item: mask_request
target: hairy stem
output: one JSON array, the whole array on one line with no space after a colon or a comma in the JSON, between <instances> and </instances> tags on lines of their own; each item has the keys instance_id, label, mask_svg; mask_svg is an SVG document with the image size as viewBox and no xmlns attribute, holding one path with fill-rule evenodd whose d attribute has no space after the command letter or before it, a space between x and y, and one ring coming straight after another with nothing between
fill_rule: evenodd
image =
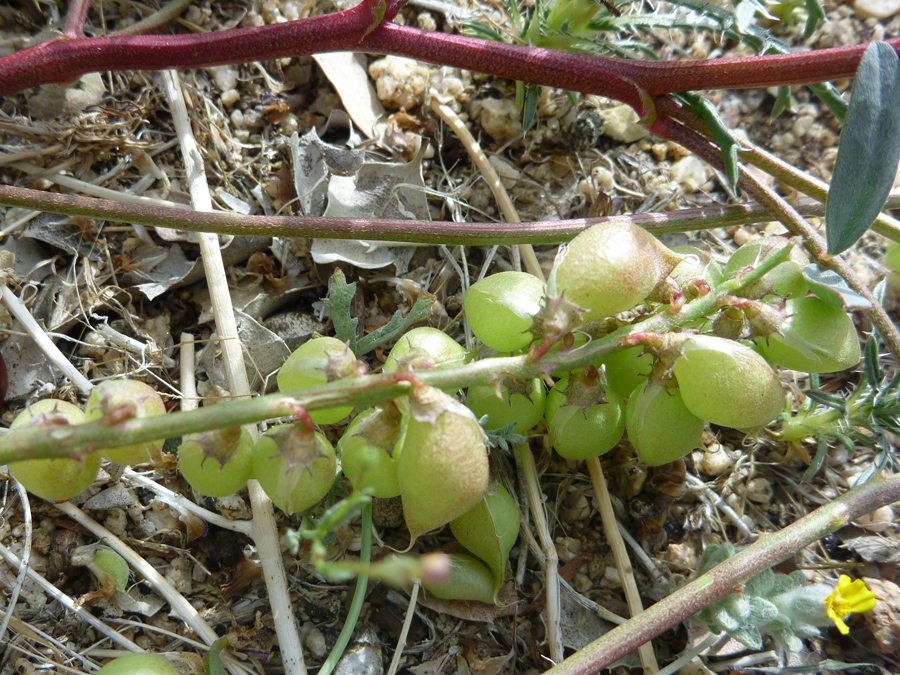
<instances>
[{"instance_id":1,"label":"hairy stem","mask_svg":"<svg viewBox=\"0 0 900 675\"><path fill-rule=\"evenodd\" d=\"M846 525L851 521L886 505L900 500L900 474L885 478L877 478L846 493L834 501L821 507L782 530L768 535L649 608L639 615L612 630L559 665L548 671L546 675L593 675L638 647L701 610L733 593L737 586L756 574L781 562L808 545Z\"/></svg>"}]
</instances>

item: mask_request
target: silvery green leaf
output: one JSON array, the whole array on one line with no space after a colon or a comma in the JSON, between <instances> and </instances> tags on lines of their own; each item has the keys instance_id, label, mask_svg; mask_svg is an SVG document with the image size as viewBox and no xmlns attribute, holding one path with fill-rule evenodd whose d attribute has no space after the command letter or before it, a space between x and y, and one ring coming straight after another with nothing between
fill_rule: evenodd
<instances>
[{"instance_id":1,"label":"silvery green leaf","mask_svg":"<svg viewBox=\"0 0 900 675\"><path fill-rule=\"evenodd\" d=\"M760 596L767 597L773 589L775 582L775 573L770 569L765 569L748 580L745 585L745 593L750 596Z\"/></svg>"},{"instance_id":2,"label":"silvery green leaf","mask_svg":"<svg viewBox=\"0 0 900 675\"><path fill-rule=\"evenodd\" d=\"M758 650L762 649L763 644L760 632L755 626L745 626L733 631L729 631L730 636L750 649L754 650Z\"/></svg>"},{"instance_id":3,"label":"silvery green leaf","mask_svg":"<svg viewBox=\"0 0 900 675\"><path fill-rule=\"evenodd\" d=\"M762 625L770 623L778 617L779 611L775 605L761 597L755 596L750 598L750 605L749 622L755 625Z\"/></svg>"},{"instance_id":4,"label":"silvery green leaf","mask_svg":"<svg viewBox=\"0 0 900 675\"><path fill-rule=\"evenodd\" d=\"M815 264L809 264L803 270L803 275L809 283L810 291L822 300L835 308L850 310L871 308L871 304L868 300L856 293L839 274L831 270L825 270Z\"/></svg>"},{"instance_id":5,"label":"silvery green leaf","mask_svg":"<svg viewBox=\"0 0 900 675\"><path fill-rule=\"evenodd\" d=\"M828 254L840 254L854 244L872 224L882 209L892 185L900 159L900 61L893 47L884 42L873 42L868 46L858 66L849 109L842 134L826 205L825 223Z\"/></svg>"},{"instance_id":6,"label":"silvery green leaf","mask_svg":"<svg viewBox=\"0 0 900 675\"><path fill-rule=\"evenodd\" d=\"M713 626L720 631L723 630L729 632L736 630L741 626L741 622L733 616L725 607L715 605L712 609L712 614Z\"/></svg>"}]
</instances>

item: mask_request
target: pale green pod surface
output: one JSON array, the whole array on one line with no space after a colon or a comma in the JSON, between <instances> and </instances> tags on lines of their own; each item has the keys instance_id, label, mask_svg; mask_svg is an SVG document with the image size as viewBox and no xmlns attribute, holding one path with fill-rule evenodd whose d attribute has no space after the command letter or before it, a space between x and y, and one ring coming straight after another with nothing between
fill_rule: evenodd
<instances>
[{"instance_id":1,"label":"pale green pod surface","mask_svg":"<svg viewBox=\"0 0 900 675\"><path fill-rule=\"evenodd\" d=\"M96 551L93 562L101 571L112 576L116 582L116 592L125 593L127 589L129 577L129 568L127 563L124 558L111 548L104 546L99 546Z\"/></svg>"},{"instance_id":2,"label":"pale green pod surface","mask_svg":"<svg viewBox=\"0 0 900 675\"><path fill-rule=\"evenodd\" d=\"M241 428L200 433L185 437L178 449L178 469L190 485L201 494L216 498L231 495L242 489L252 474L252 464L251 451L254 443L249 431Z\"/></svg>"},{"instance_id":3,"label":"pale green pod surface","mask_svg":"<svg viewBox=\"0 0 900 675\"><path fill-rule=\"evenodd\" d=\"M624 401L614 390L606 387L604 403L589 406L585 411L577 405L564 405L566 396L555 390L549 393L546 414L549 434L554 448L559 455L567 459L581 460L600 456L612 450L621 439L625 431Z\"/></svg>"},{"instance_id":4,"label":"pale green pod surface","mask_svg":"<svg viewBox=\"0 0 900 675\"><path fill-rule=\"evenodd\" d=\"M463 554L450 554L451 564L451 571L445 579L437 583L423 581L423 587L431 594L441 599L475 601L490 603L495 603L494 581L490 571L483 562L471 556Z\"/></svg>"},{"instance_id":5,"label":"pale green pod surface","mask_svg":"<svg viewBox=\"0 0 900 675\"><path fill-rule=\"evenodd\" d=\"M650 353L644 353L644 345L637 345L608 354L601 359L600 363L604 366L609 387L623 398L627 398L639 385L646 383L652 368L653 358Z\"/></svg>"},{"instance_id":6,"label":"pale green pod surface","mask_svg":"<svg viewBox=\"0 0 900 675\"><path fill-rule=\"evenodd\" d=\"M853 321L847 313L830 305L817 297L806 297L789 300L786 305L785 313L788 318L780 325L782 336L776 333L769 336L768 340L759 337L756 341L761 352L769 362L785 368L808 373L827 373L841 371L859 364L861 356L859 340Z\"/></svg>"},{"instance_id":7,"label":"pale green pod surface","mask_svg":"<svg viewBox=\"0 0 900 675\"><path fill-rule=\"evenodd\" d=\"M453 412L441 412L433 424L410 419L398 467L398 476L405 520L411 535L411 546L420 535L443 526L477 505L487 489L489 473L488 455L482 431L474 417Z\"/></svg>"},{"instance_id":8,"label":"pale green pod surface","mask_svg":"<svg viewBox=\"0 0 900 675\"><path fill-rule=\"evenodd\" d=\"M498 385L503 400L498 399L494 388L487 386L471 386L467 392L467 404L478 419L488 415L488 421L484 428L491 430L500 429L514 422L513 433L524 434L535 427L544 415L546 406L546 392L541 380L535 379L528 382L524 391L511 394L508 384Z\"/></svg>"},{"instance_id":9,"label":"pale green pod surface","mask_svg":"<svg viewBox=\"0 0 900 675\"><path fill-rule=\"evenodd\" d=\"M521 272L507 271L486 277L472 285L466 293L464 303L466 317L473 332L485 345L499 352L506 352L524 349L532 342L532 334L528 332L535 314L540 310L544 292L544 283L533 275Z\"/></svg>"},{"instance_id":10,"label":"pale green pod surface","mask_svg":"<svg viewBox=\"0 0 900 675\"><path fill-rule=\"evenodd\" d=\"M503 584L507 559L519 533L519 513L516 503L504 486L498 484L495 492L485 495L477 506L450 522L450 529L457 541L473 554L486 563L494 579L495 598Z\"/></svg>"},{"instance_id":11,"label":"pale green pod surface","mask_svg":"<svg viewBox=\"0 0 900 675\"><path fill-rule=\"evenodd\" d=\"M308 341L296 349L288 358L279 370L277 376L277 384L280 392L298 391L314 386L325 384L328 380L329 371L341 376L356 360L346 344L332 337L319 337ZM312 411L308 414L314 422L325 425L333 424L347 417L353 410L352 406L341 407Z\"/></svg>"},{"instance_id":12,"label":"pale green pod surface","mask_svg":"<svg viewBox=\"0 0 900 675\"><path fill-rule=\"evenodd\" d=\"M328 492L334 482L337 466L335 453L330 443L320 432L308 433L301 429L290 429L296 425L284 425L268 430L255 444L252 453L253 474L273 503L288 514L303 512L318 503Z\"/></svg>"},{"instance_id":13,"label":"pale green pod surface","mask_svg":"<svg viewBox=\"0 0 900 675\"><path fill-rule=\"evenodd\" d=\"M440 330L428 327L419 327L408 332L400 338L390 352L383 367L383 372L390 373L400 370L410 371L462 365L466 362L468 354L464 347ZM458 391L458 386L444 390L451 395Z\"/></svg>"},{"instance_id":14,"label":"pale green pod surface","mask_svg":"<svg viewBox=\"0 0 900 675\"><path fill-rule=\"evenodd\" d=\"M687 339L682 346L683 355L676 360L673 369L685 406L696 416L718 425L741 429L764 426L775 419L784 410L785 397L778 377L763 357L751 349L739 343L714 337L696 335Z\"/></svg>"},{"instance_id":15,"label":"pale green pod surface","mask_svg":"<svg viewBox=\"0 0 900 675\"><path fill-rule=\"evenodd\" d=\"M790 252L790 259L776 266L759 281L740 293L743 297L754 298L763 298L772 294L786 297L803 297L808 291L808 283L802 273L803 267L810 261L803 249L795 248ZM724 268L725 277L729 279L744 269L755 267L768 255L787 244L787 239L780 237L756 240L743 244L729 259Z\"/></svg>"},{"instance_id":16,"label":"pale green pod surface","mask_svg":"<svg viewBox=\"0 0 900 675\"><path fill-rule=\"evenodd\" d=\"M593 226L576 236L558 256L548 282L548 294L555 297L564 295L565 299L586 310L582 319L586 322L604 318L632 308L644 301L664 277L668 275L680 260L679 256L668 249L644 229L631 223L617 222Z\"/></svg>"},{"instance_id":17,"label":"pale green pod surface","mask_svg":"<svg viewBox=\"0 0 900 675\"><path fill-rule=\"evenodd\" d=\"M358 433L363 420L372 414L371 410L363 413L350 423L338 443L336 449L341 458L342 471L356 489L369 491L374 497L389 498L400 495L398 472L398 461L384 448L373 445L363 436ZM401 435L393 449L398 458L402 439Z\"/></svg>"},{"instance_id":18,"label":"pale green pod surface","mask_svg":"<svg viewBox=\"0 0 900 675\"><path fill-rule=\"evenodd\" d=\"M101 458L98 453L91 453L83 460L68 458L22 460L8 463L8 470L28 491L37 496L50 501L61 501L73 498L88 489L94 481L100 468ZM10 426L10 430L36 426L45 426L49 429L57 425L79 424L85 420L84 412L72 404L58 399L45 399L34 403L19 414Z\"/></svg>"},{"instance_id":19,"label":"pale green pod surface","mask_svg":"<svg viewBox=\"0 0 900 675\"><path fill-rule=\"evenodd\" d=\"M178 675L178 671L164 657L150 653L136 653L117 658L104 665L100 670L96 671L96 675Z\"/></svg>"},{"instance_id":20,"label":"pale green pod surface","mask_svg":"<svg viewBox=\"0 0 900 675\"><path fill-rule=\"evenodd\" d=\"M85 407L85 421L93 421L108 415L115 417L128 411L132 417L139 418L164 415L166 411L165 404L159 395L153 388L141 381L124 379L103 381L92 390ZM156 463L161 460L164 439L142 442L131 446L100 450L101 456L115 463L127 465L136 465L148 463Z\"/></svg>"},{"instance_id":21,"label":"pale green pod surface","mask_svg":"<svg viewBox=\"0 0 900 675\"><path fill-rule=\"evenodd\" d=\"M640 459L649 466L660 466L685 456L700 444L705 422L691 413L684 404L679 389L674 387L667 389L663 385L647 383L639 386L633 391L626 406L625 415L628 438Z\"/></svg>"}]
</instances>

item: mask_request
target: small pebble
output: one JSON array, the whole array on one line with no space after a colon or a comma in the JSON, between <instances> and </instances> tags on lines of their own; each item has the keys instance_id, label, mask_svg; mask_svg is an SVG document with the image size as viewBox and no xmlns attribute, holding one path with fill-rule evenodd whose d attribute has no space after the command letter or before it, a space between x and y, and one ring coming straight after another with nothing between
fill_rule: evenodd
<instances>
[{"instance_id":1,"label":"small pebble","mask_svg":"<svg viewBox=\"0 0 900 675\"><path fill-rule=\"evenodd\" d=\"M692 155L675 162L671 168L671 173L674 180L688 193L696 192L707 180L706 165L698 158Z\"/></svg>"},{"instance_id":2,"label":"small pebble","mask_svg":"<svg viewBox=\"0 0 900 675\"><path fill-rule=\"evenodd\" d=\"M649 131L646 127L639 124L639 118L636 112L629 106L624 104L610 109L604 110L599 113L604 122L603 133L613 139L625 143L632 143L649 135Z\"/></svg>"},{"instance_id":3,"label":"small pebble","mask_svg":"<svg viewBox=\"0 0 900 675\"><path fill-rule=\"evenodd\" d=\"M310 622L306 622L301 629L302 637L304 646L309 650L311 656L317 660L324 658L328 651L326 640L322 632Z\"/></svg>"},{"instance_id":4,"label":"small pebble","mask_svg":"<svg viewBox=\"0 0 900 675\"><path fill-rule=\"evenodd\" d=\"M856 0L853 5L858 17L862 19L869 18L875 18L879 20L884 20L900 12L900 0Z\"/></svg>"}]
</instances>

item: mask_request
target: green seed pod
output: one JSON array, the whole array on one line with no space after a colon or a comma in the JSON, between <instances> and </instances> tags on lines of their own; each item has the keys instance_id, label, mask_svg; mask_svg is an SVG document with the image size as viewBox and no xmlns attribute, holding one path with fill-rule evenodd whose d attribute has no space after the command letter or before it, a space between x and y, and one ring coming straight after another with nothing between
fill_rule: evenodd
<instances>
[{"instance_id":1,"label":"green seed pod","mask_svg":"<svg viewBox=\"0 0 900 675\"><path fill-rule=\"evenodd\" d=\"M365 367L355 357L347 345L335 338L327 337L317 337L303 344L290 355L279 371L277 377L278 388L282 392L296 391L365 373ZM333 424L343 419L353 411L353 406L341 407L312 411L308 414L314 422L325 425Z\"/></svg>"},{"instance_id":2,"label":"green seed pod","mask_svg":"<svg viewBox=\"0 0 900 675\"><path fill-rule=\"evenodd\" d=\"M253 474L275 505L288 514L303 512L319 502L328 492L334 482L337 466L334 450L323 434L308 429L302 421L291 424L274 427L259 438L252 451Z\"/></svg>"},{"instance_id":3,"label":"green seed pod","mask_svg":"<svg viewBox=\"0 0 900 675\"><path fill-rule=\"evenodd\" d=\"M383 408L365 411L350 423L336 446L341 459L342 471L356 489L369 491L374 497L389 498L399 496L398 461L408 419L392 401Z\"/></svg>"},{"instance_id":4,"label":"green seed pod","mask_svg":"<svg viewBox=\"0 0 900 675\"><path fill-rule=\"evenodd\" d=\"M487 603L494 603L495 596L494 589L494 581L490 571L483 562L471 556L463 554L450 554L451 566L449 574L443 579L437 582L423 579L422 585L431 594L442 599L476 601Z\"/></svg>"},{"instance_id":5,"label":"green seed pod","mask_svg":"<svg viewBox=\"0 0 900 675\"><path fill-rule=\"evenodd\" d=\"M110 380L102 382L93 389L85 407L85 421L93 421L104 417L112 423L135 417L140 418L162 415L166 413L165 405L158 393L151 386L139 381L127 380ZM157 463L161 460L164 440L153 440L125 447L100 450L101 456L117 464L136 465L150 463Z\"/></svg>"},{"instance_id":6,"label":"green seed pod","mask_svg":"<svg viewBox=\"0 0 900 675\"><path fill-rule=\"evenodd\" d=\"M150 653L136 653L117 658L109 662L96 672L96 675L178 675L178 671L164 657Z\"/></svg>"},{"instance_id":7,"label":"green seed pod","mask_svg":"<svg viewBox=\"0 0 900 675\"><path fill-rule=\"evenodd\" d=\"M546 414L548 430L554 449L564 458L578 460L601 456L613 449L623 436L625 428L624 401L615 391L600 384L596 369L590 366L575 376L572 385L561 381L549 395ZM558 391L565 386L565 392Z\"/></svg>"},{"instance_id":8,"label":"green seed pod","mask_svg":"<svg viewBox=\"0 0 900 675\"><path fill-rule=\"evenodd\" d=\"M808 292L808 283L802 273L803 267L809 263L809 258L803 250L795 247L790 253L790 259L778 265L757 282L740 293L741 296L754 299L765 298L771 295L786 297L802 297ZM772 237L767 239L754 240L743 245L730 257L725 266L724 273L727 278L731 278L747 269L756 267L763 260L789 243L785 237Z\"/></svg>"},{"instance_id":9,"label":"green seed pod","mask_svg":"<svg viewBox=\"0 0 900 675\"><path fill-rule=\"evenodd\" d=\"M479 503L488 486L489 467L484 435L474 416L469 410L445 394L430 387L423 387L424 392L414 389L410 396L413 415L409 422L398 467L398 477L405 519L411 535L411 546L421 534L439 528L468 511ZM413 399L430 399L427 403L432 421L425 419L426 415L417 413L420 403Z\"/></svg>"},{"instance_id":10,"label":"green seed pod","mask_svg":"<svg viewBox=\"0 0 900 675\"><path fill-rule=\"evenodd\" d=\"M675 361L673 369L685 405L695 416L721 426L743 429L764 426L773 420L784 410L785 398L779 379L767 362L756 352L740 343L709 336L695 335L691 336L675 336L682 355Z\"/></svg>"},{"instance_id":11,"label":"green seed pod","mask_svg":"<svg viewBox=\"0 0 900 675\"><path fill-rule=\"evenodd\" d=\"M72 458L40 459L23 460L9 463L8 470L28 491L37 496L50 501L62 501L73 498L88 489L94 481L100 468L101 458L98 453L92 453L81 459ZM65 401L54 399L44 399L31 405L19 414L10 426L10 430L39 426L49 428L62 425L81 424L86 417L82 410Z\"/></svg>"},{"instance_id":12,"label":"green seed pod","mask_svg":"<svg viewBox=\"0 0 900 675\"><path fill-rule=\"evenodd\" d=\"M223 497L233 494L243 488L252 473L251 450L253 446L253 438L248 430L240 428L232 428L198 433L185 437L178 449L178 469L190 485L201 494L212 497Z\"/></svg>"},{"instance_id":13,"label":"green seed pod","mask_svg":"<svg viewBox=\"0 0 900 675\"><path fill-rule=\"evenodd\" d=\"M502 485L498 484L495 491L484 496L479 504L463 515L451 521L450 528L456 540L488 566L494 579L495 598L503 584L507 559L519 533L519 510L511 495Z\"/></svg>"},{"instance_id":14,"label":"green seed pod","mask_svg":"<svg viewBox=\"0 0 900 675\"><path fill-rule=\"evenodd\" d=\"M581 233L560 251L548 281L548 295L555 297L563 294L565 299L587 310L582 317L584 322L593 321L628 310L645 301L660 281L670 273L681 259L641 227L623 222L593 226Z\"/></svg>"},{"instance_id":15,"label":"green seed pod","mask_svg":"<svg viewBox=\"0 0 900 675\"><path fill-rule=\"evenodd\" d=\"M627 397L640 385L645 384L651 373L653 358L649 352L645 352L643 345L637 345L608 354L601 359L599 364L604 365L608 386L623 398Z\"/></svg>"},{"instance_id":16,"label":"green seed pod","mask_svg":"<svg viewBox=\"0 0 900 675\"><path fill-rule=\"evenodd\" d=\"M845 312L830 305L819 298L813 296L788 300L785 311L787 319L779 325L782 334L775 333L756 340L762 354L768 361L784 368L807 373L827 373L841 371L854 366L860 361L861 353L858 336L851 317Z\"/></svg>"},{"instance_id":17,"label":"green seed pod","mask_svg":"<svg viewBox=\"0 0 900 675\"><path fill-rule=\"evenodd\" d=\"M128 565L124 558L111 548L104 546L98 546L95 553L91 569L96 573L109 575L115 580L116 588L116 592L125 593L127 589L130 573Z\"/></svg>"},{"instance_id":18,"label":"green seed pod","mask_svg":"<svg viewBox=\"0 0 900 675\"><path fill-rule=\"evenodd\" d=\"M487 386L472 386L467 391L467 404L478 419L488 415L488 421L484 428L491 430L500 429L514 422L513 433L524 434L536 426L544 415L546 404L546 395L543 383L538 378L525 382L512 380L501 383L497 389ZM497 397L498 389L502 399Z\"/></svg>"},{"instance_id":19,"label":"green seed pod","mask_svg":"<svg viewBox=\"0 0 900 675\"><path fill-rule=\"evenodd\" d=\"M517 351L526 348L532 341L532 335L529 331L533 318L539 312L544 294L544 283L532 274L510 271L488 276L472 285L465 294L464 304L466 317L473 332L486 346L499 352Z\"/></svg>"},{"instance_id":20,"label":"green seed pod","mask_svg":"<svg viewBox=\"0 0 900 675\"><path fill-rule=\"evenodd\" d=\"M428 327L419 327L408 332L398 340L385 361L383 372L427 370L439 367L451 367L465 364L467 353L464 347L440 330ZM456 393L458 387L447 390L451 394Z\"/></svg>"},{"instance_id":21,"label":"green seed pod","mask_svg":"<svg viewBox=\"0 0 900 675\"><path fill-rule=\"evenodd\" d=\"M649 466L660 466L685 456L700 444L705 422L691 413L684 404L679 389L674 387L668 389L661 384L647 383L637 387L630 396L625 411L626 428L629 440L639 458Z\"/></svg>"}]
</instances>

